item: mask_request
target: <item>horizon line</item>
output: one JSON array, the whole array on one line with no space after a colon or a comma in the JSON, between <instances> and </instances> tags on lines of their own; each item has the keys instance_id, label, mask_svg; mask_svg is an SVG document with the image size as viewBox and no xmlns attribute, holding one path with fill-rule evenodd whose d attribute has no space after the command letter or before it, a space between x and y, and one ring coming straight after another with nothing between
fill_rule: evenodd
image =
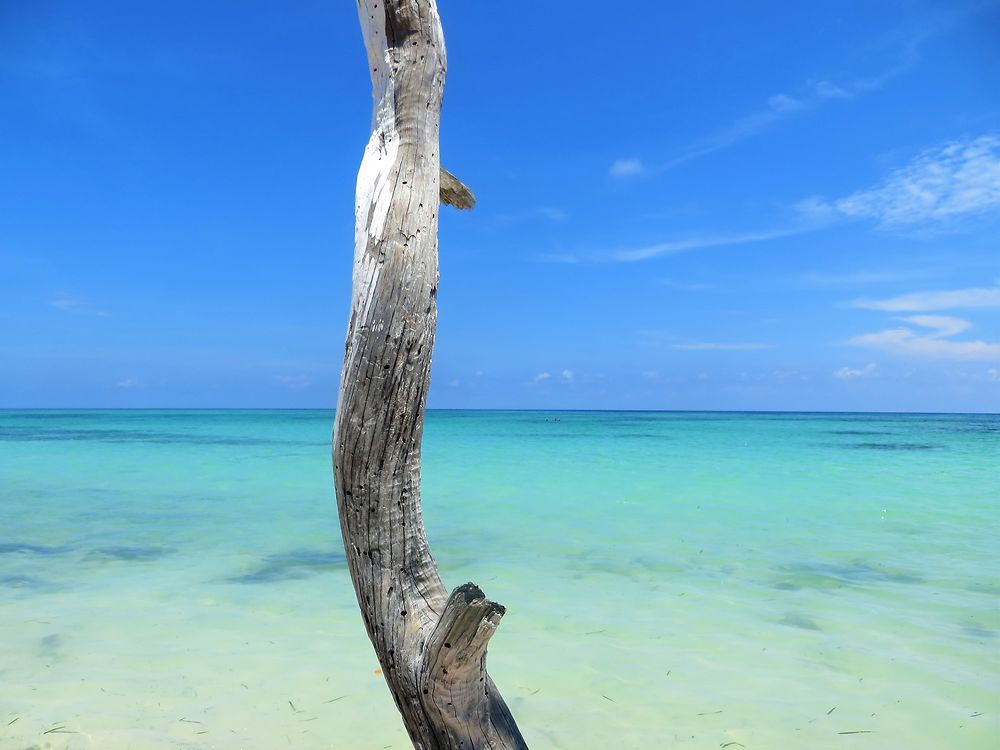
<instances>
[{"instance_id":1,"label":"horizon line","mask_svg":"<svg viewBox=\"0 0 1000 750\"><path fill-rule=\"evenodd\" d=\"M1000 416L1000 411L915 411L881 410L874 411L856 410L772 409L681 409L629 408L613 409L589 408L459 407L426 408L425 412L464 412L469 411L486 412L569 413L652 413L675 414L800 414L823 415L891 415L933 416ZM69 412L92 411L241 411L323 411L335 413L335 407L143 407L103 407L99 406L79 407L12 407L0 406L0 412L61 411Z\"/></svg>"}]
</instances>

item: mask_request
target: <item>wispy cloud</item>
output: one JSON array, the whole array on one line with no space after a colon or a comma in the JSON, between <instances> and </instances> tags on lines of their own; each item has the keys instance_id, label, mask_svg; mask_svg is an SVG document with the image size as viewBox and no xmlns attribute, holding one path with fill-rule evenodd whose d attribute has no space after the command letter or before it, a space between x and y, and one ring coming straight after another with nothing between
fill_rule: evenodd
<instances>
[{"instance_id":1,"label":"wispy cloud","mask_svg":"<svg viewBox=\"0 0 1000 750\"><path fill-rule=\"evenodd\" d=\"M969 321L943 316L911 316L903 319L923 330L915 330L909 327L898 327L861 335L850 339L847 343L854 346L878 350L897 355L952 360L979 360L1000 361L1000 343L991 343L980 340L968 341L958 341L948 338L971 328Z\"/></svg>"},{"instance_id":2,"label":"wispy cloud","mask_svg":"<svg viewBox=\"0 0 1000 750\"><path fill-rule=\"evenodd\" d=\"M870 363L864 367L857 368L842 367L834 372L833 376L839 379L846 380L868 377L876 374L877 366L875 363Z\"/></svg>"},{"instance_id":3,"label":"wispy cloud","mask_svg":"<svg viewBox=\"0 0 1000 750\"><path fill-rule=\"evenodd\" d=\"M119 389L131 389L135 388L139 386L139 382L134 378L126 378L119 380L114 384L114 388Z\"/></svg>"},{"instance_id":4,"label":"wispy cloud","mask_svg":"<svg viewBox=\"0 0 1000 750\"><path fill-rule=\"evenodd\" d=\"M640 159L636 158L623 158L615 161L611 166L608 173L613 177L619 178L635 176L643 173L646 169Z\"/></svg>"},{"instance_id":5,"label":"wispy cloud","mask_svg":"<svg viewBox=\"0 0 1000 750\"><path fill-rule=\"evenodd\" d=\"M862 299L854 300L851 305L858 308L896 312L915 312L954 309L985 308L1000 308L1000 283L992 287L968 288L953 290L920 292L910 293L883 299Z\"/></svg>"},{"instance_id":6,"label":"wispy cloud","mask_svg":"<svg viewBox=\"0 0 1000 750\"><path fill-rule=\"evenodd\" d=\"M540 372L533 379L532 383L536 384L544 382L551 379L552 377L551 373L547 372Z\"/></svg>"},{"instance_id":7,"label":"wispy cloud","mask_svg":"<svg viewBox=\"0 0 1000 750\"><path fill-rule=\"evenodd\" d=\"M727 234L708 234L675 239L638 248L617 250L610 252L582 254L564 253L542 253L537 256L537 260L548 263L570 264L602 262L610 261L624 263L640 262L659 257L708 248L748 244L793 236L816 230L819 226L800 224L795 226L751 232ZM663 285L692 290L705 290L712 287L702 284L678 284L669 280L662 280Z\"/></svg>"},{"instance_id":8,"label":"wispy cloud","mask_svg":"<svg viewBox=\"0 0 1000 750\"><path fill-rule=\"evenodd\" d=\"M956 360L1000 360L1000 344L980 340L962 341L953 338L971 329L972 325L968 320L946 315L915 314L895 318L906 325L856 336L848 341L850 345L884 351L892 354ZM1000 281L994 287L988 287L911 293L883 299L862 299L851 302L853 307L888 312L901 312L920 313L955 309L1000 308Z\"/></svg>"},{"instance_id":9,"label":"wispy cloud","mask_svg":"<svg viewBox=\"0 0 1000 750\"><path fill-rule=\"evenodd\" d=\"M894 48L894 60L880 71L869 75L842 76L837 80L830 78L805 83L793 94L777 93L769 97L759 109L735 119L727 125L692 143L673 158L661 164L643 166L643 172L664 171L730 147L763 133L793 117L817 110L832 103L848 101L877 92L895 79L911 70L919 62L921 47L933 37L972 17L993 4L988 1L928 15L919 29L894 33L885 40Z\"/></svg>"},{"instance_id":10,"label":"wispy cloud","mask_svg":"<svg viewBox=\"0 0 1000 750\"><path fill-rule=\"evenodd\" d=\"M58 295L47 300L47 304L51 307L64 312L81 315L89 315L101 317L109 317L110 313L106 311L94 308L84 301L76 297L68 295Z\"/></svg>"},{"instance_id":11,"label":"wispy cloud","mask_svg":"<svg viewBox=\"0 0 1000 750\"><path fill-rule=\"evenodd\" d=\"M74 298L64 296L60 296L48 300L48 304L52 307L62 311L75 312L80 309L81 304L79 300Z\"/></svg>"},{"instance_id":12,"label":"wispy cloud","mask_svg":"<svg viewBox=\"0 0 1000 750\"><path fill-rule=\"evenodd\" d=\"M617 251L611 255L611 259L620 262L633 262L647 260L652 258L705 248L761 242L811 231L813 227L784 228L727 235L711 235L664 242L641 248Z\"/></svg>"},{"instance_id":13,"label":"wispy cloud","mask_svg":"<svg viewBox=\"0 0 1000 750\"><path fill-rule=\"evenodd\" d=\"M571 382L574 380L575 376L573 371L569 369L564 369L561 374L561 377L564 382Z\"/></svg>"},{"instance_id":14,"label":"wispy cloud","mask_svg":"<svg viewBox=\"0 0 1000 750\"><path fill-rule=\"evenodd\" d=\"M672 345L675 349L699 351L736 351L757 350L775 348L772 344L749 342L750 343L728 342L698 342L694 343L681 343Z\"/></svg>"},{"instance_id":15,"label":"wispy cloud","mask_svg":"<svg viewBox=\"0 0 1000 750\"><path fill-rule=\"evenodd\" d=\"M874 75L855 77L844 81L820 80L807 83L794 94L777 93L769 97L760 109L735 119L727 125L692 143L678 154L664 163L651 166L644 165L637 159L618 160L611 168L612 175L620 177L633 175L645 172L664 171L730 147L766 131L783 121L806 112L816 110L830 102L850 100L879 90L893 79L909 70L919 59L919 47L930 35L930 31L922 31L904 40L897 59L891 66ZM632 172L629 167L634 164L637 168Z\"/></svg>"},{"instance_id":16,"label":"wispy cloud","mask_svg":"<svg viewBox=\"0 0 1000 750\"><path fill-rule=\"evenodd\" d=\"M620 262L635 262L699 249L762 242L819 230L841 222L870 218L885 226L947 220L958 217L1000 211L1000 137L984 136L962 142L954 142L925 151L906 167L891 173L882 184L831 202L814 197L795 205L801 221L791 225L765 230L726 234L711 234L671 240L643 247L612 252L609 259ZM866 275L856 274L852 280L857 283L874 283L904 276L899 273L870 273ZM826 277L827 282L847 282L847 278ZM815 273L810 280L816 284L825 280Z\"/></svg>"},{"instance_id":17,"label":"wispy cloud","mask_svg":"<svg viewBox=\"0 0 1000 750\"><path fill-rule=\"evenodd\" d=\"M862 92L861 87L841 87L826 80L809 86L803 94L795 97L780 93L771 96L762 109L736 119L728 125L691 144L681 153L658 167L658 171L671 169L696 159L719 151L751 138L790 117L804 111L814 109L831 100L852 98Z\"/></svg>"},{"instance_id":18,"label":"wispy cloud","mask_svg":"<svg viewBox=\"0 0 1000 750\"><path fill-rule=\"evenodd\" d=\"M828 202L818 198L809 198L798 205L801 213L812 218L870 219L885 227L950 221L961 217L979 215L1000 210L1000 136L986 135L975 138L955 141L925 150L907 165L892 172L880 185L856 192L844 198Z\"/></svg>"}]
</instances>

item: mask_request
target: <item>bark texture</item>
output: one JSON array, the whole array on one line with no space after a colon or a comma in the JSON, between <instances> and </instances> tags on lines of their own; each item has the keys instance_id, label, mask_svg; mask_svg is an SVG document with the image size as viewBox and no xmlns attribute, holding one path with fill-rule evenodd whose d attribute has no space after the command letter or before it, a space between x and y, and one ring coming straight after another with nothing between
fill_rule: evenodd
<instances>
[{"instance_id":1,"label":"bark texture","mask_svg":"<svg viewBox=\"0 0 1000 750\"><path fill-rule=\"evenodd\" d=\"M426 540L420 502L420 456L424 415L436 321L437 261L437 218L440 200L470 208L474 199L466 187L439 166L439 120L446 66L444 42L435 0L357 0L373 86L374 106L371 135L358 175L352 304L333 441L334 474L340 520L348 561L363 619L389 686L415 748L419 750L527 750L505 703L485 671L486 646L504 613L503 607L488 600L474 583L460 586L449 595L440 579Z\"/></svg>"}]
</instances>

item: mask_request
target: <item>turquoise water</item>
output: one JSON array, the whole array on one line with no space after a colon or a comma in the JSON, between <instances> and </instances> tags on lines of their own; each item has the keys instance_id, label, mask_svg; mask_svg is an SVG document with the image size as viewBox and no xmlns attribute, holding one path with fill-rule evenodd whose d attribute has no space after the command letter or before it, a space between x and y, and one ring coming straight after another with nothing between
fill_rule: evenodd
<instances>
[{"instance_id":1,"label":"turquoise water","mask_svg":"<svg viewBox=\"0 0 1000 750\"><path fill-rule=\"evenodd\" d=\"M425 514L431 544L449 587L472 579L509 610L490 648L489 666L532 748L876 748L880 750L996 749L1000 742L1000 416L478 412L431 412L425 437ZM0 411L0 748L227 748L408 748L362 626L341 554L328 454L331 413L319 411Z\"/></svg>"}]
</instances>

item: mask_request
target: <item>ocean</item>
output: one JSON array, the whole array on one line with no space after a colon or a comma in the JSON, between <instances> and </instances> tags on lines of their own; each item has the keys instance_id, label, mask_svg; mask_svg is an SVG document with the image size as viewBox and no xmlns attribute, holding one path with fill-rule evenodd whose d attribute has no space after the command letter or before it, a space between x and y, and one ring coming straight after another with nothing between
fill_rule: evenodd
<instances>
[{"instance_id":1,"label":"ocean","mask_svg":"<svg viewBox=\"0 0 1000 750\"><path fill-rule=\"evenodd\" d=\"M883 750L997 750L1000 738L1000 415L431 411L427 417L424 450L424 514L433 552L448 587L473 580L508 611L489 650L488 667L533 750L859 748ZM81 748L155 750L162 748L405 750L409 745L365 634L344 562L330 475L330 411L52 411L0 411L0 749Z\"/></svg>"}]
</instances>

